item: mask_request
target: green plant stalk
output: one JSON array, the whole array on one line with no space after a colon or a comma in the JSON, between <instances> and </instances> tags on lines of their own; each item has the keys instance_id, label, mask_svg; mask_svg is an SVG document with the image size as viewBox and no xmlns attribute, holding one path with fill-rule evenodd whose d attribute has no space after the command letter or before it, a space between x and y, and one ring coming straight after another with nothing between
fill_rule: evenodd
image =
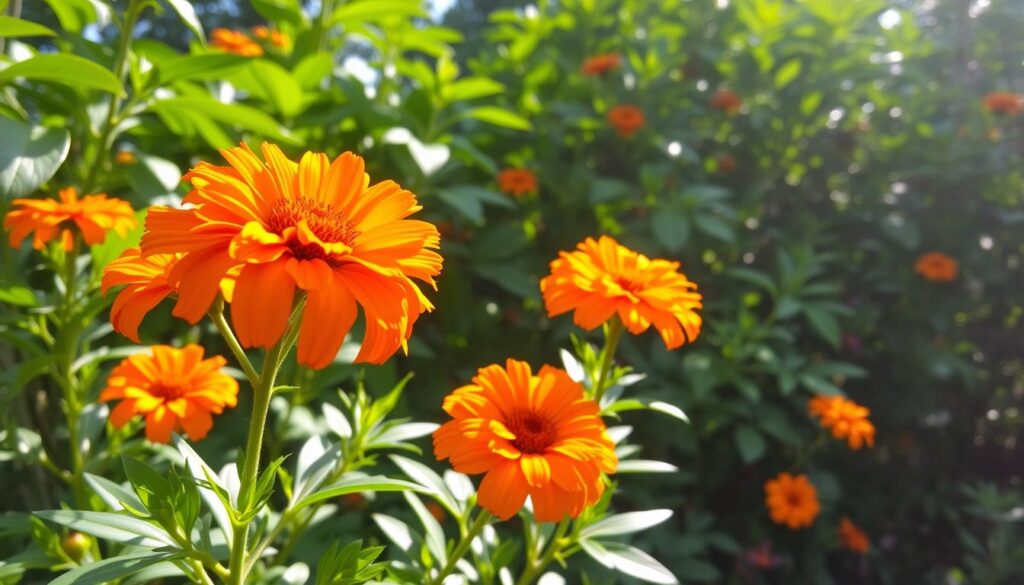
<instances>
[{"instance_id":1,"label":"green plant stalk","mask_svg":"<svg viewBox=\"0 0 1024 585\"><path fill-rule=\"evenodd\" d=\"M823 446L827 439L826 431L822 430L814 442L807 447L802 453L800 453L790 468L795 471L802 467L808 460L813 453Z\"/></svg>"},{"instance_id":2,"label":"green plant stalk","mask_svg":"<svg viewBox=\"0 0 1024 585\"><path fill-rule=\"evenodd\" d=\"M599 404L603 396L607 389L608 379L614 360L614 356L623 331L624 327L620 319L616 316L609 322L609 326L606 334L605 345L597 377L594 384L594 400Z\"/></svg>"},{"instance_id":3,"label":"green plant stalk","mask_svg":"<svg viewBox=\"0 0 1024 585\"><path fill-rule=\"evenodd\" d=\"M80 447L80 417L83 406L79 385L72 370L77 354L78 327L75 317L75 308L77 289L77 262L80 240L76 235L71 250L64 254L64 263L61 269L64 292L59 323L62 331L57 338L64 342L60 348L59 372L56 377L63 393L65 414L69 440L70 475L68 482L72 491L73 502L77 509L85 509L88 500L84 477L85 460Z\"/></svg>"},{"instance_id":4,"label":"green plant stalk","mask_svg":"<svg viewBox=\"0 0 1024 585\"><path fill-rule=\"evenodd\" d=\"M218 296L208 313L208 315L236 359L251 384L255 380L259 379L260 375L252 364L227 322L223 312L224 304L222 298Z\"/></svg>"},{"instance_id":5,"label":"green plant stalk","mask_svg":"<svg viewBox=\"0 0 1024 585\"><path fill-rule=\"evenodd\" d=\"M469 549L473 540L478 536L494 516L488 511L482 509L466 534L460 540L449 556L447 561L435 578L430 581L430 585L440 585L452 572L455 568L456 564L466 553Z\"/></svg>"},{"instance_id":6,"label":"green plant stalk","mask_svg":"<svg viewBox=\"0 0 1024 585\"><path fill-rule=\"evenodd\" d=\"M515 585L530 585L540 576L550 563L554 561L556 557L567 543L562 542L569 527L571 522L567 517L561 521L558 525L548 544L547 549L538 562L527 565L517 581Z\"/></svg>"},{"instance_id":7,"label":"green plant stalk","mask_svg":"<svg viewBox=\"0 0 1024 585\"><path fill-rule=\"evenodd\" d=\"M322 0L320 13L317 20L314 25L314 29L313 33L315 41L315 46L320 50L327 50L327 33L330 27L330 20L334 11L334 0Z\"/></svg>"}]
</instances>

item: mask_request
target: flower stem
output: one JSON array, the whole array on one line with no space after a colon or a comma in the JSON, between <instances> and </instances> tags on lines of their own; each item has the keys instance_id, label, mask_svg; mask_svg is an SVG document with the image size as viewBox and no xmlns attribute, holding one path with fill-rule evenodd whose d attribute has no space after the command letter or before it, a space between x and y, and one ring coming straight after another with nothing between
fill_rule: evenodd
<instances>
[{"instance_id":1,"label":"flower stem","mask_svg":"<svg viewBox=\"0 0 1024 585\"><path fill-rule=\"evenodd\" d=\"M481 510L476 519L467 532L460 540L450 555L446 563L435 577L430 581L430 585L439 585L444 582L445 578L451 574L455 567L457 562L464 556L469 549L473 540L480 534L494 516L487 510Z\"/></svg>"},{"instance_id":2,"label":"flower stem","mask_svg":"<svg viewBox=\"0 0 1024 585\"><path fill-rule=\"evenodd\" d=\"M599 404L603 396L607 389L608 379L614 360L615 353L624 328L621 321L618 317L614 317L610 322L606 334L605 347L602 353L602 358L597 378L594 384L594 400Z\"/></svg>"},{"instance_id":3,"label":"flower stem","mask_svg":"<svg viewBox=\"0 0 1024 585\"><path fill-rule=\"evenodd\" d=\"M252 383L260 377L255 368L250 361L227 322L223 312L224 303L222 299L218 296L208 313L208 315L220 333L248 379Z\"/></svg>"},{"instance_id":4,"label":"flower stem","mask_svg":"<svg viewBox=\"0 0 1024 585\"><path fill-rule=\"evenodd\" d=\"M561 550L565 543L561 542L565 536L570 525L570 520L566 518L559 523L551 539L543 556L535 563L527 565L517 581L515 585L530 585L537 579L556 557Z\"/></svg>"}]
</instances>

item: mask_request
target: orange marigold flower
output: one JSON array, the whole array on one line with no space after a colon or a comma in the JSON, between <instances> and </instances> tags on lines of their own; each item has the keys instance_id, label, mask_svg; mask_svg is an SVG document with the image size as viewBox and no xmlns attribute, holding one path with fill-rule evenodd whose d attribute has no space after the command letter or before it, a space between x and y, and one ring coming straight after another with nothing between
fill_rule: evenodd
<instances>
[{"instance_id":1,"label":"orange marigold flower","mask_svg":"<svg viewBox=\"0 0 1024 585\"><path fill-rule=\"evenodd\" d=\"M619 136L623 138L630 138L639 130L645 126L645 117L642 111L638 107L631 105L625 104L614 107L610 110L607 115L608 122L612 125Z\"/></svg>"},{"instance_id":2,"label":"orange marigold flower","mask_svg":"<svg viewBox=\"0 0 1024 585\"><path fill-rule=\"evenodd\" d=\"M269 348L279 341L286 328L298 288L307 298L298 339L298 361L317 370L331 363L362 306L367 328L357 362L381 363L406 345L419 314L434 308L412 278L437 287L433 277L441 272L440 237L434 224L407 218L421 209L415 196L390 180L369 187L362 158L346 152L331 162L325 154L307 152L298 164L288 159L276 145L262 144L263 161L246 145L220 151L231 167L201 162L185 176L194 188L183 200L190 208L151 207L141 245L142 255L183 254L169 282L179 295L173 314L194 323L201 319L213 301L223 278L230 269L240 267L231 302L231 319L243 346Z\"/></svg>"},{"instance_id":3,"label":"orange marigold flower","mask_svg":"<svg viewBox=\"0 0 1024 585\"><path fill-rule=\"evenodd\" d=\"M157 443L169 443L172 432L184 430L192 440L200 440L207 435L213 424L212 414L220 414L227 407L233 407L237 404L238 384L234 379L220 371L227 361L219 355L203 360L203 347L191 344L181 349L163 345L151 346L151 354L136 354L127 358L114 368L100 397L101 401L122 400L111 412L110 421L116 428L121 428L137 415L145 415L147 440Z\"/></svg>"},{"instance_id":4,"label":"orange marigold flower","mask_svg":"<svg viewBox=\"0 0 1024 585\"><path fill-rule=\"evenodd\" d=\"M861 554L866 554L870 549L870 541L866 534L847 517L843 517L838 528L838 535L841 542L844 547L853 552Z\"/></svg>"},{"instance_id":5,"label":"orange marigold flower","mask_svg":"<svg viewBox=\"0 0 1024 585\"><path fill-rule=\"evenodd\" d=\"M735 171L737 167L737 161L732 155L727 154L719 156L716 160L716 166L719 171L725 173L731 173Z\"/></svg>"},{"instance_id":6,"label":"orange marigold flower","mask_svg":"<svg viewBox=\"0 0 1024 585\"><path fill-rule=\"evenodd\" d=\"M59 233L65 251L70 251L74 244L74 232L78 231L89 246L104 243L107 232L112 230L123 237L137 226L137 220L129 203L115 198L107 198L106 194L87 195L79 199L75 187L69 187L59 191L59 201L51 199L15 199L13 203L14 209L6 214L3 227L10 230L9 240L12 247L17 247L28 234L34 232L33 245L34 249L41 249Z\"/></svg>"},{"instance_id":7,"label":"orange marigold flower","mask_svg":"<svg viewBox=\"0 0 1024 585\"><path fill-rule=\"evenodd\" d=\"M163 300L177 291L171 284L183 276L174 271L181 254L157 254L142 256L139 248L129 248L122 253L120 257L104 267L101 289L105 295L112 287L125 286L117 296L111 309L110 318L113 329L139 344L138 329L145 315ZM228 273L221 283L220 290L226 301L231 299L237 269Z\"/></svg>"},{"instance_id":8,"label":"orange marigold flower","mask_svg":"<svg viewBox=\"0 0 1024 585\"><path fill-rule=\"evenodd\" d=\"M616 53L609 53L592 56L586 59L581 67L581 74L594 76L599 75L604 75L620 67L621 65L621 56Z\"/></svg>"},{"instance_id":9,"label":"orange marigold flower","mask_svg":"<svg viewBox=\"0 0 1024 585\"><path fill-rule=\"evenodd\" d=\"M1024 97L1011 92L992 92L984 96L983 100L983 104L986 109L992 113L1010 116L1018 116L1024 109Z\"/></svg>"},{"instance_id":10,"label":"orange marigold flower","mask_svg":"<svg viewBox=\"0 0 1024 585\"><path fill-rule=\"evenodd\" d=\"M605 488L601 473L614 473L618 461L595 402L585 398L582 386L572 380L564 370L545 365L535 376L527 363L509 359L504 367L493 365L480 369L471 384L457 389L444 400L443 409L454 418L434 433L434 447L437 460L448 458L456 471L468 474L485 474L478 491L478 504L504 520L518 513L529 494L536 519L541 522L557 522L568 516L575 518L581 511L599 500Z\"/></svg>"},{"instance_id":11,"label":"orange marigold flower","mask_svg":"<svg viewBox=\"0 0 1024 585\"><path fill-rule=\"evenodd\" d=\"M264 54L263 48L244 33L223 28L215 28L211 34L211 45L216 48L224 51L242 56L251 57L258 57Z\"/></svg>"},{"instance_id":12,"label":"orange marigold flower","mask_svg":"<svg viewBox=\"0 0 1024 585\"><path fill-rule=\"evenodd\" d=\"M137 162L137 158L134 152L127 150L121 150L116 153L115 158L115 162L120 165L132 165Z\"/></svg>"},{"instance_id":13,"label":"orange marigold flower","mask_svg":"<svg viewBox=\"0 0 1024 585\"><path fill-rule=\"evenodd\" d=\"M833 436L838 439L846 439L850 448L854 450L858 450L865 446L870 447L874 445L875 428L868 418L870 410L841 396L818 396L811 399L807 405L810 413L819 419L823 427L831 429Z\"/></svg>"},{"instance_id":14,"label":"orange marigold flower","mask_svg":"<svg viewBox=\"0 0 1024 585\"><path fill-rule=\"evenodd\" d=\"M518 197L529 193L533 193L537 191L537 179L533 172L528 169L522 168L508 168L501 171L497 176L497 180L500 190L505 193Z\"/></svg>"},{"instance_id":15,"label":"orange marigold flower","mask_svg":"<svg viewBox=\"0 0 1024 585\"><path fill-rule=\"evenodd\" d=\"M743 103L742 98L736 93L732 91L723 89L718 91L712 95L709 103L712 108L718 109L723 111L730 115L734 115L738 113Z\"/></svg>"},{"instance_id":16,"label":"orange marigold flower","mask_svg":"<svg viewBox=\"0 0 1024 585\"><path fill-rule=\"evenodd\" d=\"M617 315L630 333L638 335L654 325L668 349L675 349L699 336L702 320L696 310L702 308L702 297L697 291L697 286L678 270L680 263L661 259L653 259L622 246L609 236L603 236L598 240L589 237L572 252L561 252L559 258L551 262L551 274L541 280L540 285L549 317L574 311L574 322L583 329L592 330Z\"/></svg>"},{"instance_id":17,"label":"orange marigold flower","mask_svg":"<svg viewBox=\"0 0 1024 585\"><path fill-rule=\"evenodd\" d=\"M277 30L272 30L265 26L254 26L251 30L255 37L261 40L269 40L275 47L285 47L288 43L288 36Z\"/></svg>"},{"instance_id":18,"label":"orange marigold flower","mask_svg":"<svg viewBox=\"0 0 1024 585\"><path fill-rule=\"evenodd\" d=\"M915 268L916 272L929 281L938 282L951 282L956 279L958 272L958 262L954 259L940 252L930 252L919 257L915 264Z\"/></svg>"},{"instance_id":19,"label":"orange marigold flower","mask_svg":"<svg viewBox=\"0 0 1024 585\"><path fill-rule=\"evenodd\" d=\"M765 482L766 502L772 521L778 524L784 525L792 530L796 530L810 526L820 511L820 506L816 489L804 474L794 476L787 472L783 472L774 479Z\"/></svg>"}]
</instances>

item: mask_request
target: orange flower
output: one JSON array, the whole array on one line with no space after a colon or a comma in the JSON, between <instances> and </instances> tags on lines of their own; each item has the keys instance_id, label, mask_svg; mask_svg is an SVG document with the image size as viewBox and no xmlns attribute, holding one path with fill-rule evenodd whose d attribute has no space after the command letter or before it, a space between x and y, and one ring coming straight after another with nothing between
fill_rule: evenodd
<instances>
[{"instance_id":1,"label":"orange flower","mask_svg":"<svg viewBox=\"0 0 1024 585\"><path fill-rule=\"evenodd\" d=\"M585 398L582 386L572 380L564 370L545 365L535 377L527 363L509 359L504 367L493 365L480 369L472 384L457 389L444 400L443 409L454 418L434 433L434 447L437 460L448 458L456 471L468 474L485 474L478 491L478 504L504 520L518 513L529 494L536 519L541 522L558 522L567 515L574 518L584 509L598 501L605 489L601 473L613 473L617 467L617 457L596 403Z\"/></svg>"},{"instance_id":2,"label":"orange flower","mask_svg":"<svg viewBox=\"0 0 1024 585\"><path fill-rule=\"evenodd\" d=\"M922 255L915 264L915 270L924 278L930 281L937 282L951 282L955 280L958 272L958 262L954 259L946 255L939 252L933 252Z\"/></svg>"},{"instance_id":3,"label":"orange flower","mask_svg":"<svg viewBox=\"0 0 1024 585\"><path fill-rule=\"evenodd\" d=\"M65 251L70 251L74 244L74 232L76 227L88 246L104 243L107 231L113 230L122 237L137 226L137 220L129 203L119 199L107 198L106 194L87 195L79 199L75 187L69 187L59 191L60 202L50 199L16 199L12 202L15 209L5 214L4 227L10 230L10 245L16 248L29 233L34 232L33 245L34 249L41 249L59 233Z\"/></svg>"},{"instance_id":4,"label":"orange flower","mask_svg":"<svg viewBox=\"0 0 1024 585\"><path fill-rule=\"evenodd\" d=\"M528 169L522 168L507 168L498 173L497 180L500 190L505 193L518 197L529 193L533 193L537 191L537 182L536 177L533 172Z\"/></svg>"},{"instance_id":5,"label":"orange flower","mask_svg":"<svg viewBox=\"0 0 1024 585\"><path fill-rule=\"evenodd\" d=\"M719 171L725 173L731 173L735 171L737 167L737 162L735 158L728 154L719 156L716 160L716 166Z\"/></svg>"},{"instance_id":6,"label":"orange flower","mask_svg":"<svg viewBox=\"0 0 1024 585\"><path fill-rule=\"evenodd\" d=\"M702 308L701 295L697 292L697 285L678 272L679 263L658 259L652 259L622 246L609 236L603 236L598 240L589 237L572 252L561 252L559 258L551 262L551 274L541 280L540 285L549 316L556 316L574 310L574 322L583 329L592 330L606 322L617 314L630 333L638 335L653 325L657 329L668 349L675 349L699 336L702 320L696 310Z\"/></svg>"},{"instance_id":7,"label":"orange flower","mask_svg":"<svg viewBox=\"0 0 1024 585\"><path fill-rule=\"evenodd\" d=\"M645 126L645 117L642 111L635 106L626 104L617 106L611 109L606 116L608 120L620 137L628 139L633 136L636 132Z\"/></svg>"},{"instance_id":8,"label":"orange flower","mask_svg":"<svg viewBox=\"0 0 1024 585\"><path fill-rule=\"evenodd\" d=\"M288 43L288 36L277 30L272 30L265 26L254 26L251 30L255 37L261 40L269 40L275 47L285 47Z\"/></svg>"},{"instance_id":9,"label":"orange flower","mask_svg":"<svg viewBox=\"0 0 1024 585\"><path fill-rule=\"evenodd\" d=\"M216 356L203 360L203 348L193 343L181 349L163 345L151 346L152 355L138 354L126 358L113 370L100 397L101 401L122 400L111 412L110 423L120 429L138 414L146 417L146 436L149 441L157 443L169 443L172 431L185 431L194 442L205 437L213 425L212 414L220 414L227 407L233 407L237 404L238 384L234 379L220 371L227 361L222 356Z\"/></svg>"},{"instance_id":10,"label":"orange flower","mask_svg":"<svg viewBox=\"0 0 1024 585\"><path fill-rule=\"evenodd\" d=\"M104 267L101 289L105 295L113 286L126 286L117 296L111 309L110 321L114 329L139 344L138 328L145 315L164 299L177 291L170 283L180 278L180 274L174 272L181 254L155 254L143 257L138 248L129 248L122 253L120 257ZM221 293L226 300L230 301L237 270L233 270L221 282Z\"/></svg>"},{"instance_id":11,"label":"orange flower","mask_svg":"<svg viewBox=\"0 0 1024 585\"><path fill-rule=\"evenodd\" d=\"M619 54L613 53L594 55L586 59L581 68L581 73L588 76L604 75L620 67L621 65L621 58Z\"/></svg>"},{"instance_id":12,"label":"orange flower","mask_svg":"<svg viewBox=\"0 0 1024 585\"><path fill-rule=\"evenodd\" d=\"M992 92L984 96L983 101L984 107L989 111L995 114L1010 116L1018 116L1024 109L1024 97L1011 92Z\"/></svg>"},{"instance_id":13,"label":"orange flower","mask_svg":"<svg viewBox=\"0 0 1024 585\"><path fill-rule=\"evenodd\" d=\"M875 428L868 419L869 409L859 405L852 401L840 396L816 396L809 401L808 408L811 414L818 417L823 427L831 429L833 436L837 439L846 439L850 448L854 450L858 450L865 446L870 447L874 445Z\"/></svg>"},{"instance_id":14,"label":"orange flower","mask_svg":"<svg viewBox=\"0 0 1024 585\"><path fill-rule=\"evenodd\" d=\"M132 165L137 162L137 158L135 154L131 151L127 150L122 150L117 152L115 156L115 162L120 165Z\"/></svg>"},{"instance_id":15,"label":"orange flower","mask_svg":"<svg viewBox=\"0 0 1024 585\"><path fill-rule=\"evenodd\" d=\"M738 113L743 103L742 98L736 93L729 90L718 90L711 98L709 103L712 108L721 110L730 115L734 115Z\"/></svg>"},{"instance_id":16,"label":"orange flower","mask_svg":"<svg viewBox=\"0 0 1024 585\"><path fill-rule=\"evenodd\" d=\"M211 34L211 45L216 48L234 54L247 57L258 57L264 54L263 48L244 33L223 28L215 28Z\"/></svg>"},{"instance_id":17,"label":"orange flower","mask_svg":"<svg viewBox=\"0 0 1024 585\"><path fill-rule=\"evenodd\" d=\"M185 176L194 187L184 200L192 208L151 207L141 245L143 256L182 253L169 284L179 292L174 314L195 324L209 308L227 271L240 266L231 303L231 318L240 342L247 347L272 347L284 334L298 289L305 292L306 302L300 326L298 360L317 370L331 363L362 306L367 328L357 362L381 363L406 345L419 314L434 309L412 278L436 287L433 277L440 273L443 258L434 251L441 240L434 224L406 218L421 209L414 195L388 180L369 187L362 158L346 152L332 162L322 153L306 153L298 164L286 158L277 146L263 143L264 162L246 145L221 151L231 167L200 163Z\"/></svg>"},{"instance_id":18,"label":"orange flower","mask_svg":"<svg viewBox=\"0 0 1024 585\"><path fill-rule=\"evenodd\" d=\"M811 525L820 511L820 506L817 495L816 489L806 476L802 474L795 476L784 471L774 479L765 482L766 502L772 521L778 524L785 525L792 530L797 530Z\"/></svg>"},{"instance_id":19,"label":"orange flower","mask_svg":"<svg viewBox=\"0 0 1024 585\"><path fill-rule=\"evenodd\" d=\"M847 517L843 517L838 528L838 535L843 546L854 553L865 554L870 550L870 542L866 534Z\"/></svg>"}]
</instances>

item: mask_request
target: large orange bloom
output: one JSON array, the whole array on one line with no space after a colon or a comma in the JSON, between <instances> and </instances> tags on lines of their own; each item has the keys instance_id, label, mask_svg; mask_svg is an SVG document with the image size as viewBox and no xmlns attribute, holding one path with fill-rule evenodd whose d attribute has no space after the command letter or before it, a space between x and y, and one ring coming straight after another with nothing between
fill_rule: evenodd
<instances>
[{"instance_id":1,"label":"large orange bloom","mask_svg":"<svg viewBox=\"0 0 1024 585\"><path fill-rule=\"evenodd\" d=\"M815 486L802 474L795 476L784 471L774 479L765 482L766 502L772 521L778 524L784 525L794 531L811 525L820 511L820 506Z\"/></svg>"},{"instance_id":2,"label":"large orange bloom","mask_svg":"<svg viewBox=\"0 0 1024 585\"><path fill-rule=\"evenodd\" d=\"M144 316L164 299L177 292L171 283L180 279L182 275L174 271L182 254L155 254L148 256L142 256L139 248L129 248L118 258L104 268L101 289L105 295L112 287L125 286L117 296L111 308L110 320L114 329L139 344L138 329ZM227 301L231 300L234 282L238 269L231 270L221 281L220 292Z\"/></svg>"},{"instance_id":3,"label":"large orange bloom","mask_svg":"<svg viewBox=\"0 0 1024 585\"><path fill-rule=\"evenodd\" d=\"M521 509L527 496L531 498L536 519L541 522L557 522L568 516L575 518L582 510L598 501L605 490L601 472L613 473L617 467L617 457L596 403L584 397L583 388L560 369L544 366L537 375L532 375L530 366L522 361L508 360L505 366L493 365L480 369L472 384L457 389L445 399L443 409L455 419L446 423L434 433L434 448L437 459L449 459L455 470L468 474L486 473L478 491L478 504L502 519L508 519Z\"/></svg>"},{"instance_id":4,"label":"large orange bloom","mask_svg":"<svg viewBox=\"0 0 1024 585\"><path fill-rule=\"evenodd\" d=\"M537 191L537 182L536 177L533 172L528 169L518 168L508 168L501 171L497 176L497 180L500 190L505 193L518 197Z\"/></svg>"},{"instance_id":5,"label":"large orange bloom","mask_svg":"<svg viewBox=\"0 0 1024 585\"><path fill-rule=\"evenodd\" d=\"M607 119L620 137L628 139L646 125L645 117L642 111L638 107L631 105L625 104L614 107L607 113Z\"/></svg>"},{"instance_id":6,"label":"large orange bloom","mask_svg":"<svg viewBox=\"0 0 1024 585\"><path fill-rule=\"evenodd\" d=\"M930 281L937 282L951 282L955 280L958 272L958 262L954 259L946 255L939 252L933 252L922 255L915 264L915 270L924 278Z\"/></svg>"},{"instance_id":7,"label":"large orange bloom","mask_svg":"<svg viewBox=\"0 0 1024 585\"><path fill-rule=\"evenodd\" d=\"M983 104L986 109L992 113L1010 116L1018 116L1024 109L1024 97L1011 92L993 92L984 96L983 100Z\"/></svg>"},{"instance_id":8,"label":"large orange bloom","mask_svg":"<svg viewBox=\"0 0 1024 585\"><path fill-rule=\"evenodd\" d=\"M137 220L129 203L115 198L109 198L104 194L87 195L79 199L75 187L69 187L59 191L59 201L51 199L15 199L13 203L14 209L6 214L3 227L10 230L9 240L12 247L17 247L28 234L34 232L33 245L34 249L41 249L59 233L65 251L70 251L74 244L74 231L81 233L87 245L103 244L108 231L113 230L123 237L137 226Z\"/></svg>"},{"instance_id":9,"label":"large orange bloom","mask_svg":"<svg viewBox=\"0 0 1024 585\"><path fill-rule=\"evenodd\" d=\"M581 67L581 74L592 76L603 75L621 67L621 58L619 54L615 53L608 53L593 56L586 59Z\"/></svg>"},{"instance_id":10,"label":"large orange bloom","mask_svg":"<svg viewBox=\"0 0 1024 585\"><path fill-rule=\"evenodd\" d=\"M874 445L875 428L868 418L870 410L852 401L840 396L818 396L811 399L808 404L809 412L819 419L823 427L831 429L833 436L838 439L846 439L850 448L854 450L858 450L865 446L870 447Z\"/></svg>"},{"instance_id":11,"label":"large orange bloom","mask_svg":"<svg viewBox=\"0 0 1024 585\"><path fill-rule=\"evenodd\" d=\"M741 109L743 102L742 98L736 93L732 91L723 89L718 91L712 95L709 103L712 108L721 110L730 115L735 115Z\"/></svg>"},{"instance_id":12,"label":"large orange bloom","mask_svg":"<svg viewBox=\"0 0 1024 585\"><path fill-rule=\"evenodd\" d=\"M216 48L227 52L247 57L258 57L264 54L263 48L244 33L223 28L215 28L211 34L211 45Z\"/></svg>"},{"instance_id":13,"label":"large orange bloom","mask_svg":"<svg viewBox=\"0 0 1024 585\"><path fill-rule=\"evenodd\" d=\"M440 274L439 233L433 224L406 218L421 209L414 195L388 180L369 187L362 158L347 152L331 162L323 153L306 153L298 164L286 158L278 147L265 143L262 148L265 163L246 145L221 151L231 167L200 163L184 177L195 187L184 200L192 209L151 208L141 246L143 257L155 254L183 254L168 281L179 296L173 313L195 324L207 312L227 271L240 266L231 303L231 319L243 346L270 348L283 336L299 289L307 295L298 342L298 361L316 369L331 363L357 316L357 306L363 306L367 330L356 361L380 364L406 345L419 314L434 308L411 278L436 286L433 277Z\"/></svg>"},{"instance_id":14,"label":"large orange bloom","mask_svg":"<svg viewBox=\"0 0 1024 585\"><path fill-rule=\"evenodd\" d=\"M870 549L870 541L866 534L848 518L842 518L837 532L841 543L844 547L853 552L861 554L866 554Z\"/></svg>"},{"instance_id":15,"label":"large orange bloom","mask_svg":"<svg viewBox=\"0 0 1024 585\"><path fill-rule=\"evenodd\" d=\"M109 422L119 429L137 415L144 415L146 420L146 437L150 442L169 443L172 431L185 431L192 440L199 440L205 437L213 425L212 414L220 414L227 407L233 407L237 404L238 384L234 379L220 371L227 361L219 355L203 360L203 348L193 343L181 349L163 345L152 346L152 355L136 354L125 359L113 370L99 399L104 401L121 400L111 413Z\"/></svg>"},{"instance_id":16,"label":"large orange bloom","mask_svg":"<svg viewBox=\"0 0 1024 585\"><path fill-rule=\"evenodd\" d=\"M660 259L653 259L622 246L609 236L603 236L598 240L589 237L572 252L561 252L559 258L551 262L551 274L541 280L540 285L549 316L556 316L574 310L574 322L583 329L592 330L617 315L630 333L637 335L654 325L670 351L692 341L699 335L702 320L696 310L702 308L702 297L697 291L697 286L678 271L679 263Z\"/></svg>"}]
</instances>

